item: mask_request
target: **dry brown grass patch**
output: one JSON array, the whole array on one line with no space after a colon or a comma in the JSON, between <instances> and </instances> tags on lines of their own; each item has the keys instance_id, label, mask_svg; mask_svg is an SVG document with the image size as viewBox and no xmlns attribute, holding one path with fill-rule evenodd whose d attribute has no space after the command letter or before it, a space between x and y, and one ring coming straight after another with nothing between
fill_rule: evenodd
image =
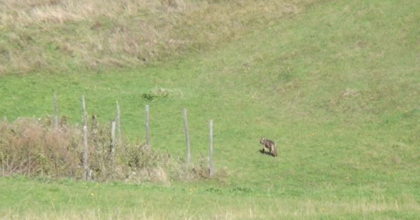
<instances>
[{"instance_id":1,"label":"dry brown grass patch","mask_svg":"<svg viewBox=\"0 0 420 220\"><path fill-rule=\"evenodd\" d=\"M241 1L216 1L206 0L202 1L182 0L122 0L118 1L96 0L89 1L75 0L24 0L14 1L0 0L2 7L0 14L0 31L4 33L0 42L0 74L21 73L29 73L39 71L57 72L70 71L76 68L85 68L94 69L108 67L134 67L156 61L161 62L189 51L205 50L217 47L237 39L256 29L263 28L276 22L280 19L299 13L305 5L309 4L314 0L288 1L253 1L249 0Z\"/></svg>"},{"instance_id":2,"label":"dry brown grass patch","mask_svg":"<svg viewBox=\"0 0 420 220\"><path fill-rule=\"evenodd\" d=\"M65 123L63 119L61 124L57 130L51 118L48 117L44 119L21 118L12 123L5 121L0 122L0 160L1 174L5 176L13 175L42 176L54 178L68 178L79 179L83 177L84 170L82 165L83 143L82 129ZM114 158L111 154L110 128L106 126L101 126L93 119L89 129L89 158L88 162L92 180L101 181L155 182L170 183L170 180L189 180L208 178L205 160L196 165L186 165L184 161L179 158L174 158L168 154L147 150L143 144L134 144L124 139L117 147Z\"/></svg>"}]
</instances>

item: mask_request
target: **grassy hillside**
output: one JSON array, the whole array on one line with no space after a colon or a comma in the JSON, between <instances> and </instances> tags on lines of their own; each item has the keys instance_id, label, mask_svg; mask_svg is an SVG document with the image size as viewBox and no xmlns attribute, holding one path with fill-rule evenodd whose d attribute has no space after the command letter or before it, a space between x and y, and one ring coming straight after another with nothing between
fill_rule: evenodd
<instances>
[{"instance_id":1,"label":"grassy hillside","mask_svg":"<svg viewBox=\"0 0 420 220\"><path fill-rule=\"evenodd\" d=\"M289 17L299 13L316 0L278 1L273 0L261 2L249 1L175 0L124 0L111 2L103 0L84 1L76 0L22 0L17 2L13 1L2 1L0 32L0 74L25 74L35 72L48 72L52 73L92 71L112 67L135 67L157 62L163 62L191 51L202 51L217 47L240 38L251 30L258 30L280 18Z\"/></svg>"},{"instance_id":2,"label":"grassy hillside","mask_svg":"<svg viewBox=\"0 0 420 220\"><path fill-rule=\"evenodd\" d=\"M251 10L253 3L246 1L242 4L222 1L206 2L195 1L198 8L174 11L193 26L185 36L213 39L208 35L199 36L202 32L201 26L219 28L224 26L204 15L221 13L238 18L264 15L260 23L244 22L231 38L224 35L196 50L193 44L181 55L162 55L166 61L135 68L94 68L81 71L66 68L66 73L45 74L41 68L24 76L8 74L0 79L0 115L12 120L19 116L41 116L53 112L52 95L57 92L60 105L60 113L68 117L72 123L81 123L80 96L86 94L89 114L98 114L102 123L106 123L114 117L116 99L121 104L123 133L133 140L144 138L144 105L149 104L151 108L152 143L154 149L183 157L185 147L183 130L182 109L188 108L194 159L197 163L200 154L206 155L208 150L208 120L213 119L215 123L215 169L227 169L228 177L222 180L187 183L175 182L170 186L149 185L99 184L93 195L101 195L101 199L87 200L90 191L83 191L83 187L93 188L95 183L66 183L2 178L0 182L11 194L4 192L0 212L10 219L14 216L38 218L47 217L76 218L80 215L95 219L114 217L164 219L170 216L197 219L315 219L417 219L420 214L419 164L420 70L420 43L419 39L420 9L416 0L392 1L315 1L287 2L276 7L297 12L292 16L278 16L272 5ZM273 158L259 154L259 142L261 136L276 140L280 157ZM142 94L150 94L159 89L167 91L168 97L150 101L142 98ZM38 198L44 205L40 208L30 207ZM18 193L28 185L33 185L32 192ZM190 207L181 211L176 204L185 203ZM60 55L61 59L72 62L68 57ZM122 57L124 53L109 54ZM52 188L58 191L44 193ZM228 11L224 4L232 6ZM211 10L212 4L219 6Z\"/></svg>"}]
</instances>

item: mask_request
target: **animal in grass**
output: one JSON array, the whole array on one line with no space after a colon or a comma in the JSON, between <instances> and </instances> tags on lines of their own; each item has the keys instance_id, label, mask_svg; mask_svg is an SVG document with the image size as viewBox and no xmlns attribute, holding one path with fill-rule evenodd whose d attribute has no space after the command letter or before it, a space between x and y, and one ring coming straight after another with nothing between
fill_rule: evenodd
<instances>
[{"instance_id":1,"label":"animal in grass","mask_svg":"<svg viewBox=\"0 0 420 220\"><path fill-rule=\"evenodd\" d=\"M265 138L261 138L260 142L263 146L262 150L260 151L263 153L265 153L265 148L268 148L270 154L275 157L278 155L277 152L276 147L274 142Z\"/></svg>"}]
</instances>

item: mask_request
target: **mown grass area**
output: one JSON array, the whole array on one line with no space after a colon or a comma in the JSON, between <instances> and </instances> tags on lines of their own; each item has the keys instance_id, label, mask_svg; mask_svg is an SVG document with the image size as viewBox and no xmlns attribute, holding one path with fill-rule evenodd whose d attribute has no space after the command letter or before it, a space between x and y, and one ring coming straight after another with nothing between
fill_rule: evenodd
<instances>
[{"instance_id":1,"label":"mown grass area","mask_svg":"<svg viewBox=\"0 0 420 220\"><path fill-rule=\"evenodd\" d=\"M74 182L69 180L51 181L44 179L32 180L16 178L4 178L0 180L2 204L8 207L0 210L0 213L4 219L96 219L235 219L312 219L316 218L329 219L414 219L418 216L419 208L415 198L409 195L392 199L388 197L377 197L369 198L361 191L356 198L341 197L317 199L306 196L295 196L285 192L281 194L260 189L249 189L241 187L220 187L207 184L186 186L182 184L169 186L145 184L138 185L119 183L111 183L101 184L89 182Z\"/></svg>"},{"instance_id":2,"label":"mown grass area","mask_svg":"<svg viewBox=\"0 0 420 220\"><path fill-rule=\"evenodd\" d=\"M149 103L151 110L152 148L178 157L185 157L182 110L188 108L194 162L208 153L208 121L213 118L215 125L215 168L227 170L228 178L190 182L174 181L168 186L152 184L137 185L105 183L51 182L13 178L2 178L2 198L0 213L7 217L49 218L137 218L164 219L169 218L220 219L417 219L420 214L419 163L419 132L420 62L419 33L420 9L416 1L368 1L319 1L292 17L272 19L262 28L251 31L218 47L171 59L166 62L135 69L114 69L54 74L34 73L25 76L9 75L2 77L0 83L0 112L11 120L21 116L42 116L53 111L52 97L54 92L58 94L60 113L74 123L81 123L81 111L80 96L86 94L89 113L98 115L102 123L108 123L115 115L115 100L121 104L123 133L132 139L144 140L144 105ZM279 158L260 155L258 141L262 135L277 142ZM170 95L150 101L141 97L162 87ZM38 197L42 202L40 208L29 204L36 204ZM189 208L180 208L181 204L190 202ZM47 190L57 188L57 194ZM95 189L93 197L88 189Z\"/></svg>"}]
</instances>

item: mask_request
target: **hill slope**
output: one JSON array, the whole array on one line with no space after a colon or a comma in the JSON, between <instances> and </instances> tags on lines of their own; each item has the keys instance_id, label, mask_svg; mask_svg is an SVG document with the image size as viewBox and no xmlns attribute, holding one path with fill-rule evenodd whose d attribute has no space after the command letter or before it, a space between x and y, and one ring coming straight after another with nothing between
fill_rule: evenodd
<instances>
[{"instance_id":1,"label":"hill slope","mask_svg":"<svg viewBox=\"0 0 420 220\"><path fill-rule=\"evenodd\" d=\"M3 76L0 83L1 101L0 112L11 119L20 116L39 116L52 111L52 93L56 90L60 101L60 111L75 123L81 119L79 99L84 93L88 98L88 112L98 114L103 123L114 117L114 102L118 99L122 107L124 133L132 138L143 138L143 110L145 103L151 106L153 148L183 157L185 153L182 114L182 108L189 109L194 161L200 154L207 155L208 121L212 118L215 122L215 161L217 169L227 168L229 177L218 183L194 183L204 188L212 185L224 192L237 188L246 195L267 198L267 194L284 201L324 201L311 216L321 216L320 206L339 202L347 204L331 210L326 216L350 218L371 217L407 218L419 215L419 176L414 174L420 171L418 146L420 128L419 124L420 108L418 98L420 94L420 44L419 39L420 9L416 0L406 0L402 2L373 0L369 1L330 1L313 3L306 11L291 18L274 20L266 26L223 45L153 66L130 70L117 69L103 70L99 73L51 75ZM260 136L276 140L280 157L272 158L258 153ZM170 96L149 101L142 98L142 94L150 94L161 87ZM363 201L367 203L366 209L352 209ZM392 205L394 200L401 204L400 209Z\"/></svg>"},{"instance_id":2,"label":"hill slope","mask_svg":"<svg viewBox=\"0 0 420 220\"><path fill-rule=\"evenodd\" d=\"M251 30L260 29L278 19L289 17L301 12L318 0L276 1L272 0L261 2L252 1L172 0L124 0L112 2L101 0L86 1L74 0L22 0L18 2L10 1L2 1L2 7L0 25L0 74L26 74L36 72L49 72L53 74L61 72L83 72L87 70L100 70L106 68L139 67L153 63L164 62L175 57L179 57L193 51L205 51L238 39Z\"/></svg>"}]
</instances>

